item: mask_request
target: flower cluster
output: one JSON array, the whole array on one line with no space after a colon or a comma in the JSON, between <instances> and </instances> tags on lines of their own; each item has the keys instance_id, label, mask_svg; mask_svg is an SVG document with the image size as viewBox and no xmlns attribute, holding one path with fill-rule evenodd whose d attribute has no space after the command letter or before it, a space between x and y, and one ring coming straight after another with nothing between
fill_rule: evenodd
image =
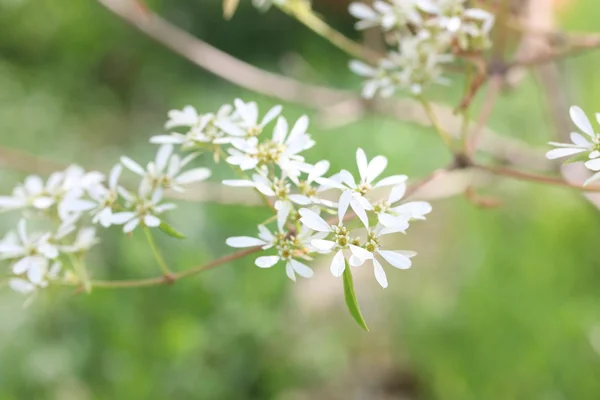
<instances>
[{"instance_id":1,"label":"flower cluster","mask_svg":"<svg viewBox=\"0 0 600 400\"><path fill-rule=\"evenodd\" d=\"M583 161L585 166L594 173L590 178L585 181L584 185L600 179L600 133L595 132L590 121L581 108L573 105L570 109L570 115L573 122L582 133L574 132L570 134L571 143L563 143L551 142L548 144L557 147L547 152L546 157L549 159L555 159L565 157L570 157L569 162ZM596 114L596 117L600 124L600 114Z\"/></svg>"},{"instance_id":2,"label":"flower cluster","mask_svg":"<svg viewBox=\"0 0 600 400\"><path fill-rule=\"evenodd\" d=\"M192 106L170 111L166 125L167 134L151 137L150 142L159 145L154 159L144 166L126 156L105 175L96 171L87 171L75 165L49 176L45 182L40 176L30 176L13 190L12 196L0 196L0 211L18 211L22 215L15 232L9 232L0 242L0 259L9 263L9 284L16 291L30 294L56 280L65 280L86 286L89 282L84 263L85 254L97 243L96 228L117 225L127 234L140 227L146 230L159 227L167 233L175 231L162 219L164 213L175 208L175 204L163 202L165 190L184 192L190 184L204 180L210 176L210 170L202 167L190 168L191 163L202 152L212 153L216 163L222 159L241 175L240 179L222 181L225 185L254 188L274 212L274 217L260 225L258 237L230 237L226 243L234 248L258 246L275 253L258 257L255 265L265 268L284 262L288 277L294 281L297 275L308 278L314 273L307 263L317 254L334 253L330 271L336 276L341 276L347 264L358 267L366 262L372 263L377 281L385 288L388 280L379 260L384 260L396 268L408 268L414 252L386 250L381 242L382 236L405 231L412 220L421 219L432 210L427 202L400 203L406 189L406 175L396 175L379 179L387 165L386 157L378 156L369 161L361 148L357 150L358 178L345 170L327 177L330 165L325 159L311 165L302 154L316 144L308 132L309 118L303 115L291 124L281 114L282 106L274 106L261 117L257 104L235 99L232 105L224 105L215 113L200 114ZM137 190L129 190L119 183L124 169L138 179ZM333 221L320 215L337 215ZM31 234L28 229L33 224L37 230ZM349 222L355 215L359 219L355 223ZM168 273L161 256L161 267Z\"/></svg>"},{"instance_id":3,"label":"flower cluster","mask_svg":"<svg viewBox=\"0 0 600 400\"><path fill-rule=\"evenodd\" d=\"M490 32L494 23L494 16L485 10L467 7L464 0L375 0L372 6L357 2L350 4L349 11L358 21L355 28L360 30L378 26L383 31L385 39L391 49L385 57L374 67L355 60L350 63L351 70L366 79L363 88L363 97L371 98L378 93L382 96L390 96L398 90L407 90L415 95L420 95L426 86L433 83L446 84L447 80L442 76L444 64L452 61L455 54L478 52L490 47Z\"/></svg>"},{"instance_id":4,"label":"flower cluster","mask_svg":"<svg viewBox=\"0 0 600 400\"><path fill-rule=\"evenodd\" d=\"M22 214L16 230L9 232L0 242L0 259L9 263L9 285L15 291L26 294L34 293L36 289L46 287L51 280L68 279L85 285L87 278L84 263L85 254L98 242L95 226L107 228L113 225L123 225L123 231L129 233L139 226L150 228L159 227L162 222L159 215L176 207L172 203L163 203L164 189L183 191L186 185L205 179L211 174L207 168L195 168L182 172L183 168L193 160L195 154L182 158L173 153L173 145L161 145L154 160L144 168L128 157L122 157L121 162L112 168L108 177L97 171L88 172L76 165L70 166L64 171L51 174L45 182L41 177L34 175L28 177L14 189L11 196L0 196L0 211L17 211ZM130 192L118 183L124 166L141 177L137 192ZM33 223L39 230L29 234L27 227Z\"/></svg>"},{"instance_id":5,"label":"flower cluster","mask_svg":"<svg viewBox=\"0 0 600 400\"><path fill-rule=\"evenodd\" d=\"M288 175L285 163L275 169L257 167L251 180L229 181L224 183L240 186L252 186L269 198L273 198L277 224L275 231L271 231L262 224L258 226L259 237L230 237L226 243L233 247L247 247L260 246L265 250L273 249L277 254L258 257L255 262L258 267L267 268L281 262L285 264L288 277L295 281L296 274L307 278L313 275L311 268L302 261L311 261L315 255L334 253L329 267L336 278L342 275L347 264L357 268L367 262L372 264L376 279L383 288L387 287L387 277L379 260L384 260L395 268L405 269L411 266L410 258L416 254L412 251L392 250L385 249L381 239L386 235L407 231L412 220L423 219L431 210L429 203L416 201L402 204L401 200L405 193L407 176L395 175L378 180L387 165L387 158L378 155L369 162L364 151L358 148L356 155L359 175L357 179L346 169L329 177L324 176L329 168L328 162L322 160L314 165L303 163L299 176L306 175L306 179L301 179L296 175ZM352 222L354 215L358 218L358 222ZM334 215L326 219L321 215ZM272 170L277 170L280 174L273 174ZM278 130L276 125L274 137Z\"/></svg>"}]
</instances>

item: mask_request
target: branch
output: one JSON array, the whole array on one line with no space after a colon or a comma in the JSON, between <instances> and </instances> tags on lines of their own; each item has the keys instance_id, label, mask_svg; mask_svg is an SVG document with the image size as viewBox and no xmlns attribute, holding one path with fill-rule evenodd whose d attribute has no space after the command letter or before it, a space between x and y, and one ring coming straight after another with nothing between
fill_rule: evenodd
<instances>
[{"instance_id":1,"label":"branch","mask_svg":"<svg viewBox=\"0 0 600 400\"><path fill-rule=\"evenodd\" d=\"M340 112L337 117L343 117L348 113L353 116L367 109L378 114L389 116L420 125L432 126L418 101L407 99L379 99L368 104L353 92L308 84L257 68L215 48L164 20L149 11L142 12L131 0L97 0L101 5L151 38L200 67L236 85L249 90L288 102L299 104L313 109ZM539 155L543 152L532 149L515 139L498 137L492 130L484 129L484 137L478 149L493 155L496 159L541 170L550 169L552 164ZM450 107L433 105L434 111L443 122L446 131L456 137L460 136L461 121Z\"/></svg>"},{"instance_id":2,"label":"branch","mask_svg":"<svg viewBox=\"0 0 600 400\"><path fill-rule=\"evenodd\" d=\"M509 177L514 179L528 181L542 184L546 184L568 188L584 192L600 192L600 186L584 186L567 182L559 178L531 173L498 166L493 166L478 164L474 164L473 167L474 168L489 172L493 174Z\"/></svg>"}]
</instances>

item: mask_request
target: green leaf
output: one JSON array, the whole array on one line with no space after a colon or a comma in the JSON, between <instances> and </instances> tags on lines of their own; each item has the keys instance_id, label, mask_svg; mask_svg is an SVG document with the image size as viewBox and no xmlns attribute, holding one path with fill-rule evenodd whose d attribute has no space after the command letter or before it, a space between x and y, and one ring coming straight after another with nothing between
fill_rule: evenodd
<instances>
[{"instance_id":1,"label":"green leaf","mask_svg":"<svg viewBox=\"0 0 600 400\"><path fill-rule=\"evenodd\" d=\"M343 275L344 292L346 304L350 313L359 326L360 326L368 332L369 329L361 313L359 305L355 294L352 274L349 266L346 261L346 266L344 270Z\"/></svg>"},{"instance_id":2,"label":"green leaf","mask_svg":"<svg viewBox=\"0 0 600 400\"><path fill-rule=\"evenodd\" d=\"M231 19L235 12L239 4L239 0L223 0L223 14L225 19L227 20Z\"/></svg>"},{"instance_id":3,"label":"green leaf","mask_svg":"<svg viewBox=\"0 0 600 400\"><path fill-rule=\"evenodd\" d=\"M170 236L179 239L183 239L187 237L165 222L161 221L159 228L161 231Z\"/></svg>"},{"instance_id":4,"label":"green leaf","mask_svg":"<svg viewBox=\"0 0 600 400\"><path fill-rule=\"evenodd\" d=\"M564 161L564 164L568 164L578 162L584 162L589 160L589 153L587 152L583 153L581 153L571 157Z\"/></svg>"}]
</instances>

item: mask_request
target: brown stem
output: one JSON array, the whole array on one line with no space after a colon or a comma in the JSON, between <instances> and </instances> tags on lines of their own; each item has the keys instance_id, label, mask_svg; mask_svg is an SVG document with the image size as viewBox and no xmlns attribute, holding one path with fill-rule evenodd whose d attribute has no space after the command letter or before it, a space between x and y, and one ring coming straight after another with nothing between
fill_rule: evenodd
<instances>
[{"instance_id":1,"label":"brown stem","mask_svg":"<svg viewBox=\"0 0 600 400\"><path fill-rule=\"evenodd\" d=\"M214 260L206 264L198 266L179 272L157 277L151 278L131 280L125 280L105 281L95 280L91 281L92 288L130 288L145 287L171 284L180 279L197 274L216 267L257 252L261 250L261 246L254 247L238 251Z\"/></svg>"},{"instance_id":2,"label":"brown stem","mask_svg":"<svg viewBox=\"0 0 600 400\"><path fill-rule=\"evenodd\" d=\"M474 164L473 167L477 169L483 170L494 174L509 177L515 179L528 181L557 186L565 187L585 192L600 192L600 186L583 186L569 183L559 178L542 175L521 171L499 166L494 166L478 164Z\"/></svg>"},{"instance_id":3,"label":"brown stem","mask_svg":"<svg viewBox=\"0 0 600 400\"><path fill-rule=\"evenodd\" d=\"M466 151L468 156L472 155L475 151L480 140L482 134L486 126L494 108L502 83L502 77L496 74L491 80L487 91L485 100L475 127L472 132L467 144Z\"/></svg>"}]
</instances>

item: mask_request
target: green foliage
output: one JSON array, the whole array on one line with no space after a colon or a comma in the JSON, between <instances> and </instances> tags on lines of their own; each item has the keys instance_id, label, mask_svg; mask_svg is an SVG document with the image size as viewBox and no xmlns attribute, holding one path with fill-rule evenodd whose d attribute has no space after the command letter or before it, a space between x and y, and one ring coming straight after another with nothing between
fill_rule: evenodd
<instances>
[{"instance_id":1,"label":"green foliage","mask_svg":"<svg viewBox=\"0 0 600 400\"><path fill-rule=\"evenodd\" d=\"M353 318L359 326L368 332L369 329L360 310L357 298L356 297L351 269L346 260L346 266L343 273L343 280L344 294L345 300L348 310Z\"/></svg>"}]
</instances>

